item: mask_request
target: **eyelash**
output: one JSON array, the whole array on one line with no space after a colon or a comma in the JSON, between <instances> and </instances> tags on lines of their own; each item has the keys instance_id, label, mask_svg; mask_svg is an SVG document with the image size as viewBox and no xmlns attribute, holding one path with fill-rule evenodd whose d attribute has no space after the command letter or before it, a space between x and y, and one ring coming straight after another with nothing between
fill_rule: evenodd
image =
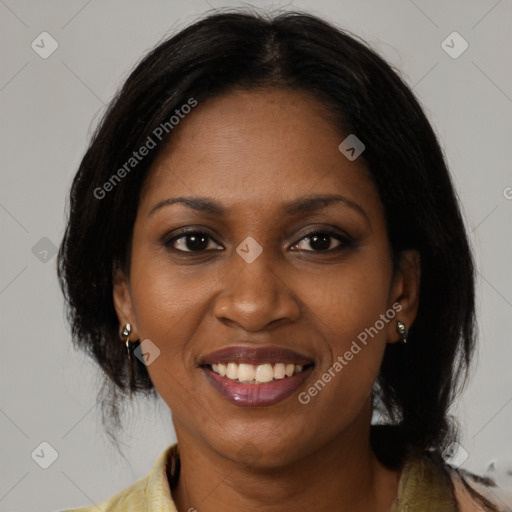
<instances>
[{"instance_id":1,"label":"eyelash","mask_svg":"<svg viewBox=\"0 0 512 512\"><path fill-rule=\"evenodd\" d=\"M326 235L334 239L341 244L332 249L318 251L312 250L299 250L299 252L329 254L339 251L352 245L352 239L346 235L341 234L328 229L317 229L309 232L291 246L294 247L304 240L309 240L310 244L312 238L316 235ZM176 249L173 245L177 240L184 239L189 236L196 235L203 235L212 241L219 245L218 242L205 231L191 229L181 231L179 235L163 240L163 244L169 249L177 253L182 253L201 254L209 250L208 249L204 249L197 251Z\"/></svg>"}]
</instances>

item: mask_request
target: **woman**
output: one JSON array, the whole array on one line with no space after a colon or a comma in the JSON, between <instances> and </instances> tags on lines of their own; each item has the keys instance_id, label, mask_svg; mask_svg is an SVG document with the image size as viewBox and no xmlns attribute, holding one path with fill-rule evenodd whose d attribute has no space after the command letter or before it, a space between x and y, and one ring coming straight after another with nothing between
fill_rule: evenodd
<instances>
[{"instance_id":1,"label":"woman","mask_svg":"<svg viewBox=\"0 0 512 512\"><path fill-rule=\"evenodd\" d=\"M105 512L138 510L159 511L404 511L505 510L486 482L448 465L443 458L457 444L447 411L462 383L474 349L474 282L472 258L452 183L436 137L415 97L388 64L361 42L314 16L292 13L270 18L257 14L223 13L204 18L158 46L135 69L108 110L82 162L71 189L69 221L59 254L59 278L68 303L74 342L94 358L108 377L103 410L115 419L121 394L160 395L171 410L178 443L162 452L150 475L98 506Z\"/></svg>"}]
</instances>

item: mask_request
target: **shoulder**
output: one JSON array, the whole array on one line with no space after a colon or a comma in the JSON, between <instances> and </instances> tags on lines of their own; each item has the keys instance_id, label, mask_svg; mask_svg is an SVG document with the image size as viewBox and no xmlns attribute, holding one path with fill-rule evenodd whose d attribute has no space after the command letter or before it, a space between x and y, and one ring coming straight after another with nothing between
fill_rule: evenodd
<instances>
[{"instance_id":1,"label":"shoulder","mask_svg":"<svg viewBox=\"0 0 512 512\"><path fill-rule=\"evenodd\" d=\"M455 496L460 512L512 512L512 495L504 490L498 487L493 480L479 476L464 470L457 470L451 467L449 471L452 479Z\"/></svg>"},{"instance_id":2,"label":"shoulder","mask_svg":"<svg viewBox=\"0 0 512 512\"><path fill-rule=\"evenodd\" d=\"M402 466L402 473L399 484L399 490L397 500L398 510L410 510L411 504L415 510L432 510L435 505L435 510L455 512L512 512L512 490L506 490L509 486L501 487L497 485L494 479L479 476L461 468L456 468L446 463L440 454L436 452L415 454L406 458L405 462Z\"/></svg>"},{"instance_id":3,"label":"shoulder","mask_svg":"<svg viewBox=\"0 0 512 512\"><path fill-rule=\"evenodd\" d=\"M167 448L158 458L149 474L127 488L101 503L86 507L75 509L62 510L61 512L96 512L100 510L103 512L138 512L142 511L153 512L176 512L171 496L167 472L174 477L179 470L179 455L177 445L176 444Z\"/></svg>"}]
</instances>

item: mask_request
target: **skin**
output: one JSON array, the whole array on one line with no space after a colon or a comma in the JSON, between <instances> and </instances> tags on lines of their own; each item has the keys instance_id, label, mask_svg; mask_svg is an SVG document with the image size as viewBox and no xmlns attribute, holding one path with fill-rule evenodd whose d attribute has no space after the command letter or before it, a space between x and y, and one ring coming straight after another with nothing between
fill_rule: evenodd
<instances>
[{"instance_id":1,"label":"skin","mask_svg":"<svg viewBox=\"0 0 512 512\"><path fill-rule=\"evenodd\" d=\"M374 456L368 440L372 411L371 394L387 343L399 342L395 320L412 325L418 308L419 258L415 251L403 252L398 269L393 268L382 203L361 158L350 162L337 148L345 136L329 121L324 107L307 93L275 89L233 92L199 105L175 129L172 140L159 156L144 187L133 233L132 260L129 275L116 274L113 298L120 323L132 323L131 341L150 339L162 353L148 368L153 384L171 410L181 455L180 481L172 496L180 512L194 508L202 512L233 510L283 511L388 511L396 496L400 472L387 469ZM272 407L244 408L229 403L210 385L197 363L206 354L231 345L287 347L313 358L316 367L299 391L306 391L351 345L358 335L377 321L396 302L403 308L306 406L299 402L296 393ZM314 211L283 214L283 204L301 197L338 193L358 206L337 201ZM208 198L220 202L227 212L224 216L198 211L178 202L150 212L161 200L179 196ZM166 247L162 239L178 236L177 229L185 227L197 228L211 235L206 250L192 253L185 237ZM330 238L326 250L312 244L306 235L317 229L331 229L352 239L351 243ZM238 245L249 235L264 249L255 261L249 264L235 252Z\"/></svg>"}]
</instances>

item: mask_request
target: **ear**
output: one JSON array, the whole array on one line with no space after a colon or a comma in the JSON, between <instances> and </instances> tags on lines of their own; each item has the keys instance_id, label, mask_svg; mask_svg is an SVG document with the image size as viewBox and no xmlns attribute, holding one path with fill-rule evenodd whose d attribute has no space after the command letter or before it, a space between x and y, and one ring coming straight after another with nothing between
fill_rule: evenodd
<instances>
[{"instance_id":1,"label":"ear","mask_svg":"<svg viewBox=\"0 0 512 512\"><path fill-rule=\"evenodd\" d=\"M421 261L419 252L416 250L405 250L400 253L398 264L393 277L392 287L389 306L396 311L396 315L393 321L388 324L387 338L389 343L394 343L402 340L396 329L397 321L403 322L407 328L410 328L416 317L419 305L419 298L421 274Z\"/></svg>"},{"instance_id":2,"label":"ear","mask_svg":"<svg viewBox=\"0 0 512 512\"><path fill-rule=\"evenodd\" d=\"M130 323L132 328L132 333L130 337L130 341L135 341L139 338L137 328L135 321L135 317L133 305L131 297L129 283L128 279L120 269L117 269L114 276L113 285L113 297L114 305L120 325L120 331L126 323Z\"/></svg>"}]
</instances>

